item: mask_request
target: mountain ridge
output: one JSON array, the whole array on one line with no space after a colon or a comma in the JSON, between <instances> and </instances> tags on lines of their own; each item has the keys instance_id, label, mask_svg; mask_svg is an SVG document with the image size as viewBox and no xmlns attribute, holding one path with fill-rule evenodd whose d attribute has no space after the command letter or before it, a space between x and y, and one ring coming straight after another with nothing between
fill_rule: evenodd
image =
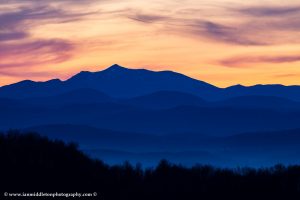
<instances>
[{"instance_id":1,"label":"mountain ridge","mask_svg":"<svg viewBox=\"0 0 300 200\"><path fill-rule=\"evenodd\" d=\"M285 161L295 160L298 155L300 111L300 86L264 85L258 85L250 87L238 86L222 89L175 72L166 71L156 72L144 69L129 69L115 65L99 72L91 72L83 71L64 81L53 79L43 82L36 82L28 80L0 88L0 130L17 129L23 130L29 127L35 131L65 140L78 142L91 154L113 160L123 160L124 156L135 159L137 154L131 155L120 154L115 157L100 150L92 151L98 146L105 149L137 152L146 151L152 152L159 150L157 154L149 154L146 160L155 157L168 156L173 159L181 155L179 160L196 162L202 155L177 154L178 147L182 147L182 152L197 150L222 155L222 164L231 157L242 163L263 163L266 159L272 163L278 159ZM243 133L250 133L245 135L237 135ZM277 156L275 153L285 153ZM172 153L167 155L166 151Z\"/></svg>"},{"instance_id":2,"label":"mountain ridge","mask_svg":"<svg viewBox=\"0 0 300 200\"><path fill-rule=\"evenodd\" d=\"M18 99L38 97L44 97L57 95L75 90L84 88L97 90L109 96L116 98L130 98L147 95L153 93L161 91L170 91L187 93L195 95L207 101L217 101L242 96L248 96L255 95L281 97L296 101L300 101L300 86L285 86L277 84L265 85L259 84L252 86L248 86L236 85L225 88L220 88L200 80L195 79L179 73L171 71L153 71L145 69L129 69L116 64L103 70L94 72L82 71L78 73L66 80L54 79L42 82L37 82L29 80L20 81L20 82L0 87L0 98L13 98Z\"/></svg>"},{"instance_id":3,"label":"mountain ridge","mask_svg":"<svg viewBox=\"0 0 300 200\"><path fill-rule=\"evenodd\" d=\"M96 89L113 97L131 97L144 95L162 90L180 91L194 94L200 92L206 93L208 90L213 90L217 88L209 84L172 71L162 71L158 72L142 69L130 69L122 67L118 65L114 65L99 72L91 72L83 71L64 81L60 81L58 78L43 82L36 82L28 80L5 86L0 87L0 97L17 98L37 97L54 95L65 92L77 89L84 88Z\"/></svg>"}]
</instances>

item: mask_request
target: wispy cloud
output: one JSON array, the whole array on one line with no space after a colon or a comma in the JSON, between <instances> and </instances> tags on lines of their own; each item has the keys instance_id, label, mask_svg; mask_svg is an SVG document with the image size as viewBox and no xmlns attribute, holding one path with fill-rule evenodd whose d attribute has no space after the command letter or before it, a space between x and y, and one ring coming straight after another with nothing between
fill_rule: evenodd
<instances>
[{"instance_id":1,"label":"wispy cloud","mask_svg":"<svg viewBox=\"0 0 300 200\"><path fill-rule=\"evenodd\" d=\"M162 21L164 22L169 19L169 17L162 15L149 14L145 14L137 13L138 14L130 15L127 17L133 20L145 23L149 23L162 22Z\"/></svg>"},{"instance_id":2,"label":"wispy cloud","mask_svg":"<svg viewBox=\"0 0 300 200\"><path fill-rule=\"evenodd\" d=\"M72 51L74 50L74 46L73 42L64 39L48 38L36 38L31 36L30 31L35 27L44 24L56 23L57 24L81 20L81 18L92 13L74 13L61 9L45 5L40 5L36 6L34 5L30 7L26 6L19 6L14 9L0 13L0 69L16 68L28 66L32 66L53 63L64 62L72 57Z\"/></svg>"},{"instance_id":3,"label":"wispy cloud","mask_svg":"<svg viewBox=\"0 0 300 200\"><path fill-rule=\"evenodd\" d=\"M138 15L128 17L133 20L145 23L152 24L161 24L165 25L165 29L168 29L175 34L179 34L190 35L198 37L203 39L204 38L218 42L228 43L230 44L250 46L263 45L268 45L272 42L264 39L259 40L256 35L253 38L252 32L249 31L250 27L247 25L228 25L206 20L198 19L191 19L179 18L162 15L148 15L140 14Z\"/></svg>"},{"instance_id":4,"label":"wispy cloud","mask_svg":"<svg viewBox=\"0 0 300 200\"><path fill-rule=\"evenodd\" d=\"M48 71L50 70L38 71L34 71L26 70L28 71L12 70L9 71L5 70L1 70L1 67L0 70L0 75L4 76L15 77L38 77L36 78L45 77L50 77L48 76L56 77L57 73L53 72Z\"/></svg>"},{"instance_id":5,"label":"wispy cloud","mask_svg":"<svg viewBox=\"0 0 300 200\"><path fill-rule=\"evenodd\" d=\"M46 6L39 6L35 7L21 7L17 9L10 12L0 13L0 40L4 41L5 40L22 39L29 36L28 30L33 28L33 27L42 23L63 23L78 20L82 17L92 13L70 13L67 11L59 9Z\"/></svg>"},{"instance_id":6,"label":"wispy cloud","mask_svg":"<svg viewBox=\"0 0 300 200\"><path fill-rule=\"evenodd\" d=\"M279 16L290 15L299 14L300 10L300 6L296 6L292 5L294 6L264 6L258 7L260 6L244 8L238 9L238 10L240 13L249 15L257 17L270 17Z\"/></svg>"},{"instance_id":7,"label":"wispy cloud","mask_svg":"<svg viewBox=\"0 0 300 200\"><path fill-rule=\"evenodd\" d=\"M251 66L262 63L270 63L275 64L286 63L299 62L300 60L300 56L298 55L284 55L280 56L249 56L235 57L227 59L220 61L220 64L224 66L231 67L247 67Z\"/></svg>"},{"instance_id":8,"label":"wispy cloud","mask_svg":"<svg viewBox=\"0 0 300 200\"><path fill-rule=\"evenodd\" d=\"M0 6L1 4L8 5L12 4L25 5L43 5L58 4L62 4L67 5L65 4L70 4L74 5L75 4L84 5L97 2L94 0L42 0L44 1L38 0L4 0L0 2ZM113 1L111 0L97 0L98 2L103 1Z\"/></svg>"},{"instance_id":9,"label":"wispy cloud","mask_svg":"<svg viewBox=\"0 0 300 200\"><path fill-rule=\"evenodd\" d=\"M278 78L288 78L295 77L299 77L299 74L294 74L288 73L290 74L280 74L274 75L271 77Z\"/></svg>"},{"instance_id":10,"label":"wispy cloud","mask_svg":"<svg viewBox=\"0 0 300 200\"><path fill-rule=\"evenodd\" d=\"M0 32L0 42L3 41L8 41L22 39L26 38L30 35L28 33L20 31L10 31L12 30L4 32Z\"/></svg>"},{"instance_id":11,"label":"wispy cloud","mask_svg":"<svg viewBox=\"0 0 300 200\"><path fill-rule=\"evenodd\" d=\"M175 34L179 34L199 37L199 39L207 39L215 41L234 45L251 46L258 46L273 45L291 43L300 43L300 20L300 6L287 6L281 7L267 6L247 7L241 6L238 8L223 7L223 12L225 12L218 17L217 11L211 10L209 11L215 15L214 19L202 14L198 9L188 9L188 12L184 10L180 12L180 10L174 13L160 13L156 11L152 13L144 13L140 11L135 11L139 14L133 15L131 14L129 18L133 20L151 25L152 24L163 24L168 29ZM236 19L229 22L220 19L227 18ZM220 7L218 7L218 11L220 12ZM269 37L271 33L273 37Z\"/></svg>"},{"instance_id":12,"label":"wispy cloud","mask_svg":"<svg viewBox=\"0 0 300 200\"><path fill-rule=\"evenodd\" d=\"M245 29L241 26L236 26L224 25L208 21L195 21L200 25L196 28L192 28L188 31L196 35L203 36L217 41L221 41L227 43L239 45L253 46L254 45L268 45L267 41L259 40L255 37L251 37Z\"/></svg>"},{"instance_id":13,"label":"wispy cloud","mask_svg":"<svg viewBox=\"0 0 300 200\"><path fill-rule=\"evenodd\" d=\"M43 64L55 63L59 63L68 60L72 55L72 50L74 49L74 45L70 42L63 40L55 39L47 40L43 39L41 40L37 40L15 43L16 44L6 43L0 43L0 69L9 68L15 68L33 66Z\"/></svg>"}]
</instances>

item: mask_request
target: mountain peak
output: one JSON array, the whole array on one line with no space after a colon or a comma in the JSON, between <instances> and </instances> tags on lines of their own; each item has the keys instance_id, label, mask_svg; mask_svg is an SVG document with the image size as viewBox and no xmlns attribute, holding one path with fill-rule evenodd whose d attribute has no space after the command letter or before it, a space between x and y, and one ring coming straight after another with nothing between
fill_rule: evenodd
<instances>
[{"instance_id":1,"label":"mountain peak","mask_svg":"<svg viewBox=\"0 0 300 200\"><path fill-rule=\"evenodd\" d=\"M111 66L106 69L105 71L115 71L124 70L128 70L128 69L117 64L115 64Z\"/></svg>"}]
</instances>

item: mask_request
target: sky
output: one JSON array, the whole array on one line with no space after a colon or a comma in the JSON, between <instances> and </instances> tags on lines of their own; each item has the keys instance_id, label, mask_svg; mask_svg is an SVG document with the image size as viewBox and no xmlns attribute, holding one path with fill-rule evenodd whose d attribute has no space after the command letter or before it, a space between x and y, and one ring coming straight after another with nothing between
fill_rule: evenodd
<instances>
[{"instance_id":1,"label":"sky","mask_svg":"<svg viewBox=\"0 0 300 200\"><path fill-rule=\"evenodd\" d=\"M269 84L300 85L300 0L294 0L147 0L0 0L0 85L5 85L26 79L41 81L57 78L64 80L81 71L100 71L115 63L130 68L144 68L155 71L170 70L179 72L194 78L202 80L220 87L225 87L238 84L246 85Z\"/></svg>"}]
</instances>

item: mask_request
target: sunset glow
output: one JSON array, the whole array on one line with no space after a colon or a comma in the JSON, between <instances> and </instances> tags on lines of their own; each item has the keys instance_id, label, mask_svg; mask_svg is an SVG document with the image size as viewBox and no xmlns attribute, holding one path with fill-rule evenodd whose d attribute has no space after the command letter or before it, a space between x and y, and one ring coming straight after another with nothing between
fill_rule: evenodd
<instances>
[{"instance_id":1,"label":"sunset glow","mask_svg":"<svg viewBox=\"0 0 300 200\"><path fill-rule=\"evenodd\" d=\"M36 0L5 0L0 2L0 86L26 79L41 81L56 78L64 80L82 70L99 71L115 63L130 68L144 68L157 71L166 70L176 71L221 87L239 84L247 85L264 84L300 85L300 4L295 0L253 0L249 1L233 0L184 0L180 1L166 0L151 0L147 1L133 0L63 0L59 1L51 0L40 1Z\"/></svg>"}]
</instances>

